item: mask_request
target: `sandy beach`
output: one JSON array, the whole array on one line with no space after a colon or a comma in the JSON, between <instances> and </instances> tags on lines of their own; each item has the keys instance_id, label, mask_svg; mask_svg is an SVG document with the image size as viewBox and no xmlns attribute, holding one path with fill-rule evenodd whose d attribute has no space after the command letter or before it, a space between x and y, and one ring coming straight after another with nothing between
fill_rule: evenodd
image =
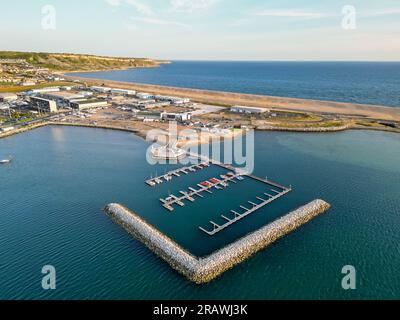
<instances>
[{"instance_id":1,"label":"sandy beach","mask_svg":"<svg viewBox=\"0 0 400 320\"><path fill-rule=\"evenodd\" d=\"M226 106L235 105L243 105L261 107L274 110L300 111L307 112L325 114L334 114L357 118L364 118L391 121L400 121L400 108L360 104L313 100L278 97L224 92L194 89L161 86L113 81L80 77L76 76L64 76L70 80L79 80L91 85L102 85L165 95L172 95L189 98L196 102L213 104Z\"/></svg>"}]
</instances>

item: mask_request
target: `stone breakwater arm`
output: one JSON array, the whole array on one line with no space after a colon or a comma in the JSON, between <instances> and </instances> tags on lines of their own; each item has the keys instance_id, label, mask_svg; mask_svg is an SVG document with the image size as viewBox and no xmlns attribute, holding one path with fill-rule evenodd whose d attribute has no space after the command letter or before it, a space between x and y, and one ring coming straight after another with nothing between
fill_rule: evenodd
<instances>
[{"instance_id":1,"label":"stone breakwater arm","mask_svg":"<svg viewBox=\"0 0 400 320\"><path fill-rule=\"evenodd\" d=\"M274 242L278 239L297 229L330 208L329 204L322 200L316 200L292 212L231 244L205 258L197 258L186 251L171 239L166 236L138 216L122 206L118 204L111 204L106 207L105 211L114 221L122 226L132 235L169 264L173 268L190 280L198 284L209 282Z\"/></svg>"}]
</instances>

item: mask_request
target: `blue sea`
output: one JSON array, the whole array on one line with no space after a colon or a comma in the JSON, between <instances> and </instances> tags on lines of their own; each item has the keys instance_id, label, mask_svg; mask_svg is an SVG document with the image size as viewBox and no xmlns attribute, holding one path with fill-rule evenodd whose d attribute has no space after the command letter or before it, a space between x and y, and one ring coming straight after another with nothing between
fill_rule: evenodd
<instances>
[{"instance_id":1,"label":"blue sea","mask_svg":"<svg viewBox=\"0 0 400 320\"><path fill-rule=\"evenodd\" d=\"M114 71L73 74L78 76L128 82L201 89L275 96L311 99L400 107L400 62L230 62L196 61L174 61L173 63L162 65L158 68L142 69L133 69L121 71Z\"/></svg>"},{"instance_id":2,"label":"blue sea","mask_svg":"<svg viewBox=\"0 0 400 320\"><path fill-rule=\"evenodd\" d=\"M259 194L260 186L249 182L238 192L239 185L206 197L170 213L162 208L157 198L197 183L207 176L220 174L216 168L183 177L170 184L151 189L143 181L156 173L161 174L170 167L152 166L147 163L145 155L149 143L130 133L98 129L48 126L0 140L0 158L13 154L13 162L0 168L0 299L398 299L400 295L399 269L400 265L400 139L396 133L353 131L328 134L311 134L276 132L257 132L255 136L255 174L293 187L293 192L276 203L241 221L232 229L220 234L230 237L262 222L266 223L281 213L317 198L323 199L332 204L331 210L290 234L207 285L198 286L187 281L105 215L101 208L111 202L121 203L142 216L187 248L199 254L206 254L212 244L198 229L199 225L206 225L210 219L217 219L220 215ZM342 290L342 267L353 264L357 271L357 291ZM45 291L41 286L43 265L53 265L57 272L57 290Z\"/></svg>"}]
</instances>

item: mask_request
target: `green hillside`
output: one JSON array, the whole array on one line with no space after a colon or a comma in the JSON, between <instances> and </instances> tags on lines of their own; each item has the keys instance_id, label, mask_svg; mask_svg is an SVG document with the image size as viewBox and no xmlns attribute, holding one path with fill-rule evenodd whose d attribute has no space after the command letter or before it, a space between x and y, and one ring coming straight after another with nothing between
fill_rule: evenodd
<instances>
[{"instance_id":1,"label":"green hillside","mask_svg":"<svg viewBox=\"0 0 400 320\"><path fill-rule=\"evenodd\" d=\"M53 71L82 71L101 70L120 69L140 67L153 67L158 65L163 62L142 58L130 58L110 57L90 55L74 54L46 53L22 52L0 51L0 59L24 59L31 65L42 68L47 68Z\"/></svg>"}]
</instances>

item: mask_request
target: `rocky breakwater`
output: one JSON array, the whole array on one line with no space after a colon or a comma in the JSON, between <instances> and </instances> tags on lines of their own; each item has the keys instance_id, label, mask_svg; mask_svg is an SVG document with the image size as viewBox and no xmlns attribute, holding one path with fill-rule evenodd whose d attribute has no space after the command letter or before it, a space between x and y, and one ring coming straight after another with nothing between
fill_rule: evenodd
<instances>
[{"instance_id":1,"label":"rocky breakwater","mask_svg":"<svg viewBox=\"0 0 400 320\"><path fill-rule=\"evenodd\" d=\"M329 204L322 200L316 200L304 206L303 206L275 221L248 235L204 258L198 258L189 253L168 237L160 232L137 215L122 206L118 204L111 204L106 207L105 211L114 221L122 226L132 235L169 264L173 268L190 280L198 284L206 283L211 281L236 265L242 262L257 252L265 248L272 243L310 221L330 208Z\"/></svg>"},{"instance_id":2,"label":"rocky breakwater","mask_svg":"<svg viewBox=\"0 0 400 320\"><path fill-rule=\"evenodd\" d=\"M256 130L265 131L272 131L293 132L315 133L320 133L337 132L344 131L348 130L352 128L352 125L348 124L343 124L345 125L326 127L322 127L324 126L318 127L319 126L313 127L314 126L308 127L291 127L279 126L265 125L261 125L256 127Z\"/></svg>"}]
</instances>

